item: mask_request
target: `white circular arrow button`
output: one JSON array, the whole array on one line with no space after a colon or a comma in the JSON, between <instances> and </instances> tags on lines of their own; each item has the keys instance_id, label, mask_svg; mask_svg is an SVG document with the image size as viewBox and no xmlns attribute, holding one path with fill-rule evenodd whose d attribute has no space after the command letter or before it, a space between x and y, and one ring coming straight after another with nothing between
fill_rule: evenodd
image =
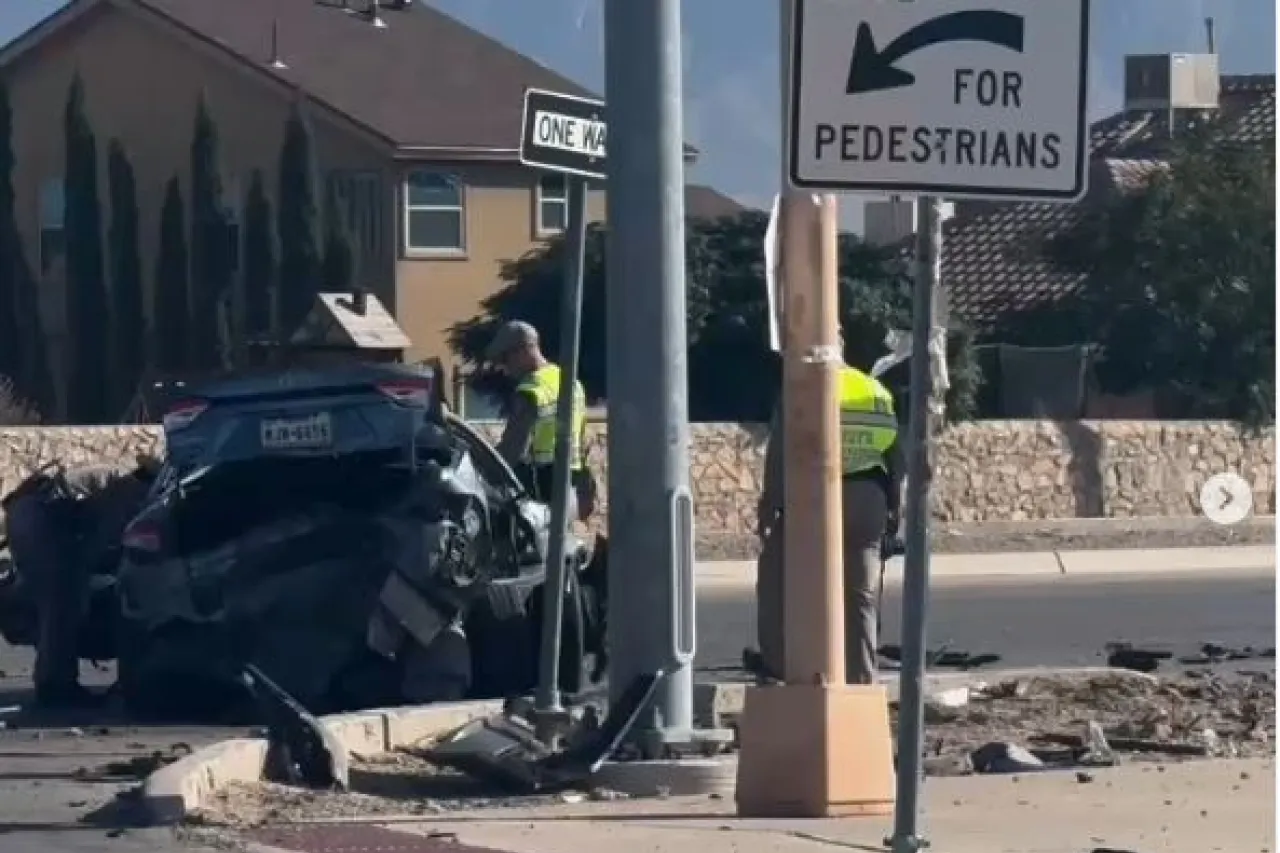
<instances>
[{"instance_id":1,"label":"white circular arrow button","mask_svg":"<svg viewBox=\"0 0 1280 853\"><path fill-rule=\"evenodd\" d=\"M1252 513L1253 503L1252 488L1248 481L1233 471L1214 475L1207 479L1200 490L1199 499L1201 509L1208 520L1218 525L1229 526L1243 521Z\"/></svg>"}]
</instances>

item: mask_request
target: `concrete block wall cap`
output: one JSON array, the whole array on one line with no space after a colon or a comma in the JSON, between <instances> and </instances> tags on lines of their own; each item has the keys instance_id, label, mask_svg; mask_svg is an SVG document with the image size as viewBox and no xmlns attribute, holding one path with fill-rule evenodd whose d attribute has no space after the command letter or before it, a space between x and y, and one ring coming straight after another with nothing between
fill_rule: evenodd
<instances>
[{"instance_id":1,"label":"concrete block wall cap","mask_svg":"<svg viewBox=\"0 0 1280 853\"><path fill-rule=\"evenodd\" d=\"M155 824L177 823L206 805L218 790L233 782L253 783L262 780L267 750L267 740L259 738L237 738L210 744L149 775L142 787L142 801L149 817ZM501 702L481 701L375 709L321 717L321 722L349 754L370 756L440 737L474 719L500 712Z\"/></svg>"}]
</instances>

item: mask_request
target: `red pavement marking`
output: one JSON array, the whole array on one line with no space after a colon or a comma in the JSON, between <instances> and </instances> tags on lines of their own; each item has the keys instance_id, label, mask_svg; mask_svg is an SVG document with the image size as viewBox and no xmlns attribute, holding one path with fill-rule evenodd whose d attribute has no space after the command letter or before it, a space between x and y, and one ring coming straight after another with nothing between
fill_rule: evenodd
<instances>
[{"instance_id":1,"label":"red pavement marking","mask_svg":"<svg viewBox=\"0 0 1280 853\"><path fill-rule=\"evenodd\" d=\"M381 826L365 824L308 824L258 828L241 832L242 836L247 840L297 853L503 853L489 848L481 848L458 843L452 834L442 834L434 837L394 831Z\"/></svg>"}]
</instances>

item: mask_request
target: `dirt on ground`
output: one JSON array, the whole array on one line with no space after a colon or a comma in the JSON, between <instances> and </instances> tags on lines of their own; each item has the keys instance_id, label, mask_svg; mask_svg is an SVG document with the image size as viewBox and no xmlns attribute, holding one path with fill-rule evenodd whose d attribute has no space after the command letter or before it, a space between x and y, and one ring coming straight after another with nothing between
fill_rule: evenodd
<instances>
[{"instance_id":1,"label":"dirt on ground","mask_svg":"<svg viewBox=\"0 0 1280 853\"><path fill-rule=\"evenodd\" d=\"M194 816L194 822L212 825L246 827L295 822L311 822L368 816L437 815L449 812L501 807L541 805L564 802L567 795L533 796L502 796L458 772L438 768L419 756L404 751L374 757L353 757L350 768L351 791L341 793L301 789L273 783L234 783L217 792L210 807ZM593 797L612 796L593 792Z\"/></svg>"},{"instance_id":2,"label":"dirt on ground","mask_svg":"<svg viewBox=\"0 0 1280 853\"><path fill-rule=\"evenodd\" d=\"M1177 762L1216 757L1254 757L1275 755L1275 678L1273 672L1204 672L1161 678L1132 673L1064 677L1045 676L975 685L937 693L926 706L926 774L961 775L977 772L1033 772L1038 769L1081 768L1131 762ZM540 805L583 798L614 799L621 796L607 790L538 797L495 796L479 783L451 771L440 770L416 754L400 752L352 759L350 793L308 791L269 783L233 785L221 791L209 809L196 818L202 823L243 827L293 822L310 822L369 816L431 815L482 808ZM1006 763L984 768L975 750L998 753ZM1098 755L1097 730L1105 737L1106 754Z\"/></svg>"},{"instance_id":3,"label":"dirt on ground","mask_svg":"<svg viewBox=\"0 0 1280 853\"><path fill-rule=\"evenodd\" d=\"M1275 755L1275 671L1217 673L1204 670L1173 677L1156 678L1131 672L1072 677L1039 677L982 685L939 694L926 706L926 771L939 775L958 775L974 771L974 751L992 743L1021 747L1049 766L1071 767L1105 763L1110 756L1118 763L1183 761L1217 757L1261 757ZM947 706L950 698L958 707Z\"/></svg>"},{"instance_id":4,"label":"dirt on ground","mask_svg":"<svg viewBox=\"0 0 1280 853\"><path fill-rule=\"evenodd\" d=\"M932 553L988 553L1135 548L1139 549L1272 544L1276 542L1275 520L1271 517L1257 517L1229 527L1214 524L1203 518L1077 519L1011 522L935 523L931 531ZM699 560L727 560L754 559L758 553L758 540L754 535L718 536L698 541L697 554Z\"/></svg>"}]
</instances>

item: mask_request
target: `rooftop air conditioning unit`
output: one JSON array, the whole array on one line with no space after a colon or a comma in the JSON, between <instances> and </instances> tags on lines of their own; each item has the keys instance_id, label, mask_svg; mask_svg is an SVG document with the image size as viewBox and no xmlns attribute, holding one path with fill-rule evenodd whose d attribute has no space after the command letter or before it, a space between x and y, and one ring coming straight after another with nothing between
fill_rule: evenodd
<instances>
[{"instance_id":1,"label":"rooftop air conditioning unit","mask_svg":"<svg viewBox=\"0 0 1280 853\"><path fill-rule=\"evenodd\" d=\"M1126 111L1164 111L1176 109L1204 110L1218 108L1220 81L1217 54L1205 54L1179 54L1133 55L1125 57L1124 97Z\"/></svg>"}]
</instances>

